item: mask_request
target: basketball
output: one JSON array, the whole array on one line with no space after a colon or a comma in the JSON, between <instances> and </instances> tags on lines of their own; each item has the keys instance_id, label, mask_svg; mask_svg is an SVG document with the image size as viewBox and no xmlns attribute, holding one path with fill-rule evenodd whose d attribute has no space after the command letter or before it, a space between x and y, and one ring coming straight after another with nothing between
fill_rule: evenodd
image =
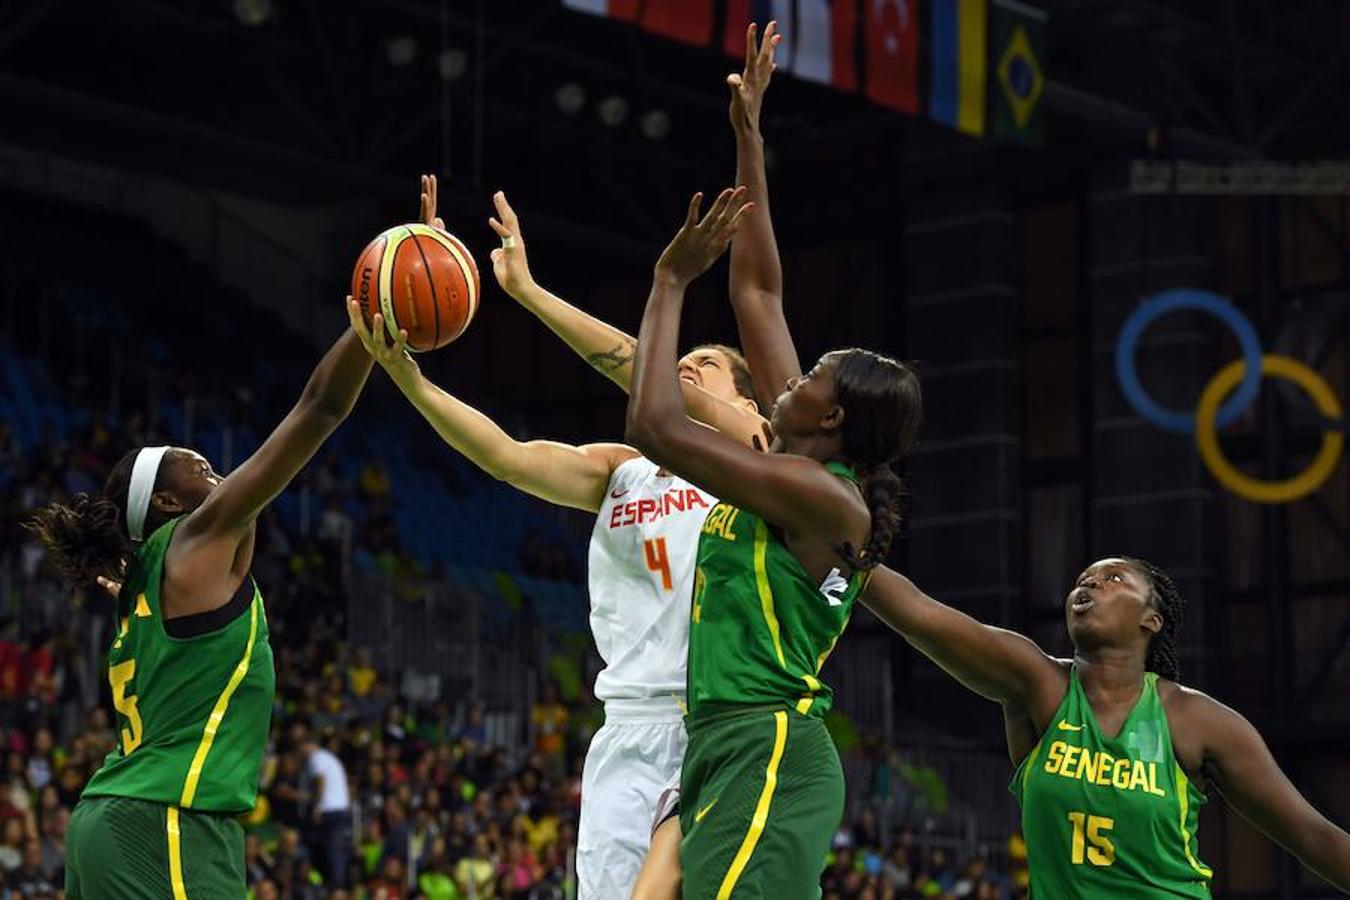
<instances>
[{"instance_id":1,"label":"basketball","mask_svg":"<svg viewBox=\"0 0 1350 900\"><path fill-rule=\"evenodd\" d=\"M351 295L358 301L366 326L371 328L376 311L384 317L387 342L392 343L400 329L408 331L408 349L419 352L434 350L456 340L466 330L476 311L479 302L480 284L477 266L465 245L452 235L421 223L399 225L382 232L360 253L352 275Z\"/></svg>"}]
</instances>

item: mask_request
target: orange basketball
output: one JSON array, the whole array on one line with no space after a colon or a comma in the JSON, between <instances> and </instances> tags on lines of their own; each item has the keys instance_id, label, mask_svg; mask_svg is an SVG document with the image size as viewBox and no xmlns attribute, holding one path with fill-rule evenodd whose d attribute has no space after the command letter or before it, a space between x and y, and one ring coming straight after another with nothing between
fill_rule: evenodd
<instances>
[{"instance_id":1,"label":"orange basketball","mask_svg":"<svg viewBox=\"0 0 1350 900\"><path fill-rule=\"evenodd\" d=\"M371 327L376 311L383 315L388 343L392 343L400 328L408 331L408 348L419 353L442 347L462 335L472 319L479 303L480 284L477 266L465 245L452 235L423 224L405 224L386 230L369 243L357 259L352 278L351 295L357 300L367 327Z\"/></svg>"}]
</instances>

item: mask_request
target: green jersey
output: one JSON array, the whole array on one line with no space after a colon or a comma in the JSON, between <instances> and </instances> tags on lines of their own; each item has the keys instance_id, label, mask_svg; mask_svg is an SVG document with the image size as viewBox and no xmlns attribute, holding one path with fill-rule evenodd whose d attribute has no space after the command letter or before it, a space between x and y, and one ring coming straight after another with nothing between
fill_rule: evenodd
<instances>
[{"instance_id":1,"label":"green jersey","mask_svg":"<svg viewBox=\"0 0 1350 900\"><path fill-rule=\"evenodd\" d=\"M117 633L109 651L109 674L120 742L85 788L84 796L111 796L133 798L207 812L242 813L254 807L275 692L275 676L263 601L252 579L247 577L236 598L220 610L175 620L167 629L162 613L161 588L166 551L180 518L157 529L141 546L120 595ZM181 637L186 623L194 626L192 637Z\"/></svg>"},{"instance_id":2,"label":"green jersey","mask_svg":"<svg viewBox=\"0 0 1350 900\"><path fill-rule=\"evenodd\" d=\"M866 572L856 572L846 578L834 568L821 584L809 575L771 526L752 512L719 502L706 517L699 542L690 628L687 695L691 715L709 704L762 704L786 702L803 715L824 716L832 704L832 690L818 679L821 668L847 624L855 600L864 583ZM856 480L850 469L832 462L826 467L840 477Z\"/></svg>"},{"instance_id":3,"label":"green jersey","mask_svg":"<svg viewBox=\"0 0 1350 900\"><path fill-rule=\"evenodd\" d=\"M1208 898L1212 871L1196 857L1197 810L1207 799L1189 781L1173 754L1170 732L1154 673L1146 673L1141 695L1115 738L1104 736L1074 669L1066 694L1050 726L1015 774L1011 789L1020 802L1033 900L1063 900L1067 898L1158 900L1165 898Z\"/></svg>"}]
</instances>

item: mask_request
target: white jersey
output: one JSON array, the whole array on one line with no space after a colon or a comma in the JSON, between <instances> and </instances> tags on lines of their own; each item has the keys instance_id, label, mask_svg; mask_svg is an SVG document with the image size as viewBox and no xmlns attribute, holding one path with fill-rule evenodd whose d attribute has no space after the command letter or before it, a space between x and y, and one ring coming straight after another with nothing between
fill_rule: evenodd
<instances>
[{"instance_id":1,"label":"white jersey","mask_svg":"<svg viewBox=\"0 0 1350 900\"><path fill-rule=\"evenodd\" d=\"M590 625L605 669L597 676L594 693L600 701L685 696L690 607L699 536L707 514L718 500L678 476L659 473L657 464L638 456L615 468L594 527L589 549Z\"/></svg>"}]
</instances>

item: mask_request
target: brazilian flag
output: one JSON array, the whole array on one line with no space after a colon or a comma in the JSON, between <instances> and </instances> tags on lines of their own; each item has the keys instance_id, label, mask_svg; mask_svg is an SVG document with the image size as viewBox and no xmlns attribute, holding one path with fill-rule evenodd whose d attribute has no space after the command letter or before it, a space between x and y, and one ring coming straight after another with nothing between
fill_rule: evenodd
<instances>
[{"instance_id":1,"label":"brazilian flag","mask_svg":"<svg viewBox=\"0 0 1350 900\"><path fill-rule=\"evenodd\" d=\"M1043 146L1045 126L1042 100L1046 81L1045 66L1047 48L1046 17L1043 11L1012 0L992 0L989 14L990 88L991 132L995 138L1035 146Z\"/></svg>"}]
</instances>

